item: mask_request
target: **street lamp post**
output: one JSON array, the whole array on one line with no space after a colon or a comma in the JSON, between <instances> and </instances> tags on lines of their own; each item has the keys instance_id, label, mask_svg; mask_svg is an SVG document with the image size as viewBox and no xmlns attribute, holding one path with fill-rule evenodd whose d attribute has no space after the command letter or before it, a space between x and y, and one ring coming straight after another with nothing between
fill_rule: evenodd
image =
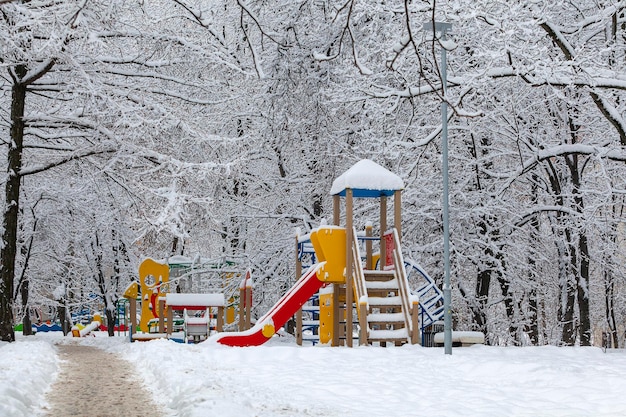
<instances>
[{"instance_id":1,"label":"street lamp post","mask_svg":"<svg viewBox=\"0 0 626 417\"><path fill-rule=\"evenodd\" d=\"M447 54L446 45L442 45L441 50L441 67L442 89L441 115L442 117L442 154L443 198L444 260L444 284L443 288L444 302L444 350L445 354L452 354L452 329L451 306L450 262L449 225L449 205L448 172L448 155L447 106L446 94L447 90ZM443 22L427 22L422 25L425 32L432 32L434 36L439 32L441 41L445 41L447 32L451 30L452 24Z\"/></svg>"}]
</instances>

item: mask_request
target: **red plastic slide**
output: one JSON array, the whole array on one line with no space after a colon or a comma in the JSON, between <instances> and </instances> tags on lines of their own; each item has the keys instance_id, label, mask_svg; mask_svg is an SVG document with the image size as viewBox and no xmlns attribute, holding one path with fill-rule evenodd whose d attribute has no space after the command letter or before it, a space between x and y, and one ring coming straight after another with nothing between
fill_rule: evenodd
<instances>
[{"instance_id":1,"label":"red plastic slide","mask_svg":"<svg viewBox=\"0 0 626 417\"><path fill-rule=\"evenodd\" d=\"M248 330L242 332L228 333L221 333L212 338L216 342L224 345L240 347L261 345L271 338L275 329L281 328L289 318L293 316L312 295L322 286L323 282L317 278L317 273L324 263L323 262L311 266L296 283L272 308L269 312L256 322L255 326ZM263 331L269 326L272 331Z\"/></svg>"}]
</instances>

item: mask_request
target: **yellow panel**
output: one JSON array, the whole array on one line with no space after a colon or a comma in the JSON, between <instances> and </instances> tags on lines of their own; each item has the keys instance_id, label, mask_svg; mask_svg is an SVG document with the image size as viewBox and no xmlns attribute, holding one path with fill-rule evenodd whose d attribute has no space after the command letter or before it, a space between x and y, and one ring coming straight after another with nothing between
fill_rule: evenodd
<instances>
[{"instance_id":1,"label":"yellow panel","mask_svg":"<svg viewBox=\"0 0 626 417\"><path fill-rule=\"evenodd\" d=\"M231 324L235 322L235 309L234 305L236 300L235 301L235 297L231 297L228 301L229 308L226 308L226 318L225 323L227 324Z\"/></svg>"},{"instance_id":2,"label":"yellow panel","mask_svg":"<svg viewBox=\"0 0 626 417\"><path fill-rule=\"evenodd\" d=\"M317 228L310 233L310 239L315 251L317 260L319 262L323 262L327 259L325 259L321 244L320 243L317 235L318 231Z\"/></svg>"},{"instance_id":3,"label":"yellow panel","mask_svg":"<svg viewBox=\"0 0 626 417\"><path fill-rule=\"evenodd\" d=\"M140 327L141 331L146 333L149 331L148 322L153 319L158 318L158 300L160 296L164 296L167 291L169 276L169 265L159 263L149 258L142 262L139 268L139 273L142 301Z\"/></svg>"},{"instance_id":4,"label":"yellow panel","mask_svg":"<svg viewBox=\"0 0 626 417\"><path fill-rule=\"evenodd\" d=\"M368 269L375 270L373 269L377 269L376 267L380 257L380 253L377 253L372 255L372 264L368 266Z\"/></svg>"},{"instance_id":5,"label":"yellow panel","mask_svg":"<svg viewBox=\"0 0 626 417\"><path fill-rule=\"evenodd\" d=\"M333 339L333 296L332 292L320 292L319 299L320 310L319 311L319 320L320 324L319 329L319 333L320 343L325 344L331 343Z\"/></svg>"},{"instance_id":6,"label":"yellow panel","mask_svg":"<svg viewBox=\"0 0 626 417\"><path fill-rule=\"evenodd\" d=\"M332 226L321 226L315 231L311 233L311 241L315 250L316 256L319 261L326 261L318 273L318 277L321 281L326 282L341 283L345 282L346 256L346 229L342 227Z\"/></svg>"}]
</instances>

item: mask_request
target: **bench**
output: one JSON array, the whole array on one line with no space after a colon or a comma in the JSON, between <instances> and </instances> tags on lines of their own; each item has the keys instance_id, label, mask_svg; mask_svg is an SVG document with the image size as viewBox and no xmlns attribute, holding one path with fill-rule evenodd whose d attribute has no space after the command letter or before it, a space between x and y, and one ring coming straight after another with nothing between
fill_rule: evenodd
<instances>
[{"instance_id":1,"label":"bench","mask_svg":"<svg viewBox=\"0 0 626 417\"><path fill-rule=\"evenodd\" d=\"M483 332L471 331L452 331L452 346L457 347L465 347L477 344L484 344L485 338ZM444 332L439 332L434 335L434 347L444 347Z\"/></svg>"}]
</instances>

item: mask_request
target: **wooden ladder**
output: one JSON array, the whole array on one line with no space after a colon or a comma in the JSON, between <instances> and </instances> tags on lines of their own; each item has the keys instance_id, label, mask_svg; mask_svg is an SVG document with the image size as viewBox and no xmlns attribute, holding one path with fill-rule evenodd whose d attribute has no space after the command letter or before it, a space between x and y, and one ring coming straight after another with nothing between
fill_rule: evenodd
<instances>
[{"instance_id":1,"label":"wooden ladder","mask_svg":"<svg viewBox=\"0 0 626 417\"><path fill-rule=\"evenodd\" d=\"M368 335L368 343L372 343L377 342L384 346L387 343L393 343L397 345L406 343L410 341L407 327L397 278L395 270L363 270L369 307L367 314L367 322L369 330Z\"/></svg>"}]
</instances>

